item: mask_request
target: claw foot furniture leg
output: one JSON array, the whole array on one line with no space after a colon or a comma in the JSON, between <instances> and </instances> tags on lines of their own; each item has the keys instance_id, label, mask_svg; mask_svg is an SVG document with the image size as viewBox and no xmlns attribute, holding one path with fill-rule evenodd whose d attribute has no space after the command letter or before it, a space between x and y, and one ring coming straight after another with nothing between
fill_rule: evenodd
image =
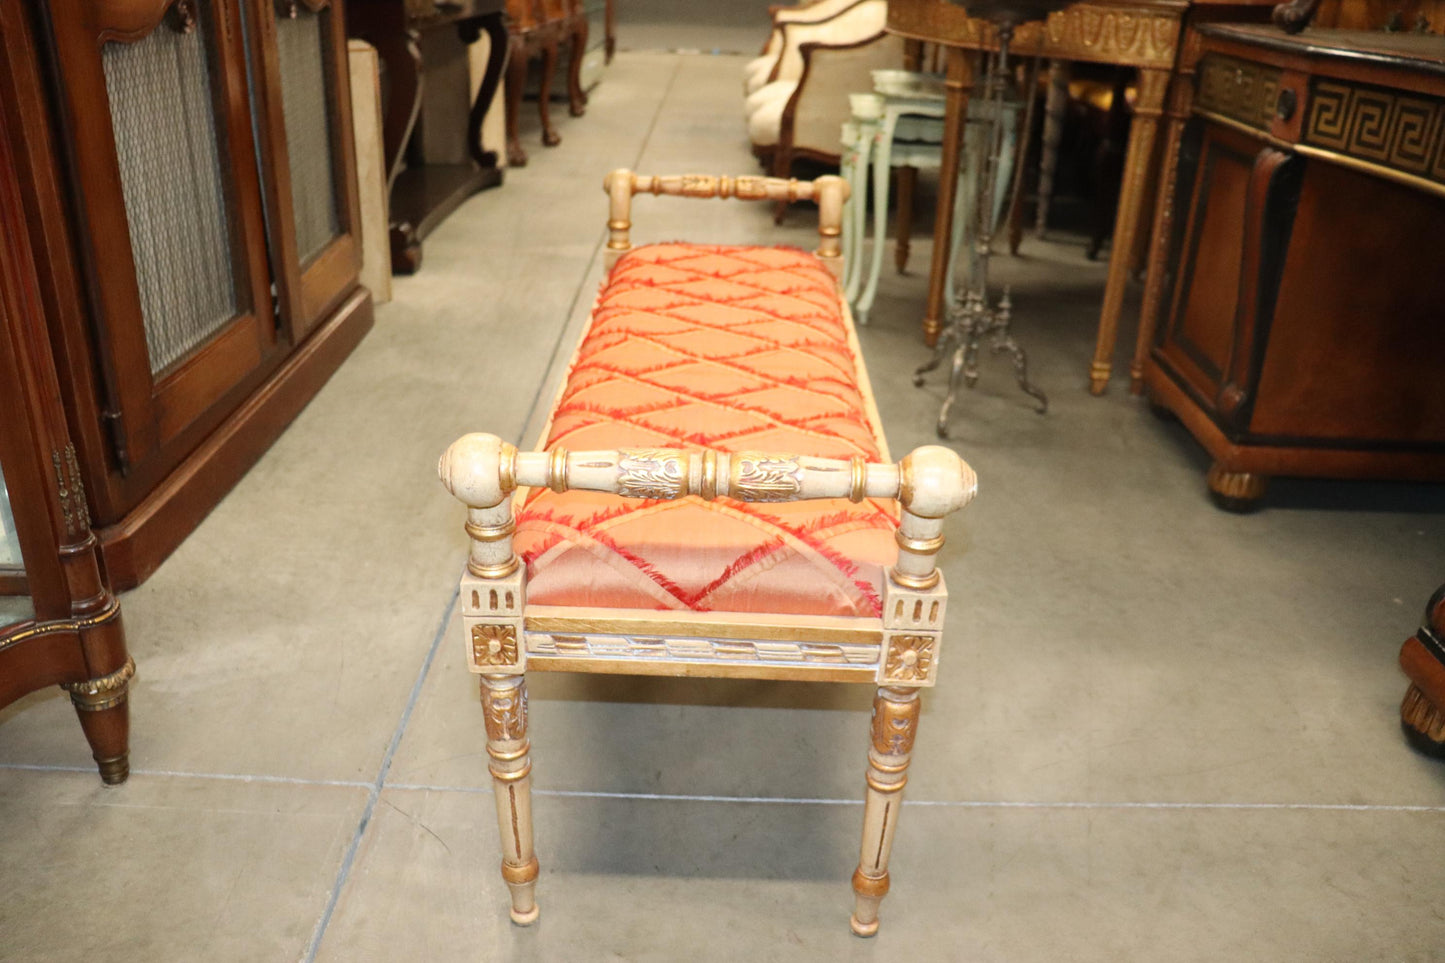
<instances>
[{"instance_id":1,"label":"claw foot furniture leg","mask_svg":"<svg viewBox=\"0 0 1445 963\"><path fill-rule=\"evenodd\" d=\"M515 924L526 926L534 922L540 916L534 893L540 866L533 850L529 742L527 738L527 701L524 677L519 675L488 675L481 676L481 696L487 734L487 752L490 758L489 770L493 780L502 853L501 873L511 893L511 918Z\"/></svg>"},{"instance_id":2,"label":"claw foot furniture leg","mask_svg":"<svg viewBox=\"0 0 1445 963\"><path fill-rule=\"evenodd\" d=\"M856 935L867 937L875 935L879 927L878 908L890 886L887 868L920 711L917 689L879 687L874 701L868 761L866 799L859 865L852 878L856 904L849 924Z\"/></svg>"}]
</instances>

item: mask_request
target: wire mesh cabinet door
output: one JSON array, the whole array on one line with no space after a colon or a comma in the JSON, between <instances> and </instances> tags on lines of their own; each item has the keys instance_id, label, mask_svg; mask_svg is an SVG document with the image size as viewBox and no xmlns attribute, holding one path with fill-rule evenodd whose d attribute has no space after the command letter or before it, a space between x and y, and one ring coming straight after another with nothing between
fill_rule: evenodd
<instances>
[{"instance_id":1,"label":"wire mesh cabinet door","mask_svg":"<svg viewBox=\"0 0 1445 963\"><path fill-rule=\"evenodd\" d=\"M280 356L248 100L239 0L52 0L46 5L81 228L80 247L87 270L100 370L116 409L108 412L116 462L123 471L147 468L148 461L173 462L209 431Z\"/></svg>"},{"instance_id":2,"label":"wire mesh cabinet door","mask_svg":"<svg viewBox=\"0 0 1445 963\"><path fill-rule=\"evenodd\" d=\"M356 285L361 265L360 223L342 0L255 0L246 4L246 26L268 227L285 331L293 342L299 341Z\"/></svg>"}]
</instances>

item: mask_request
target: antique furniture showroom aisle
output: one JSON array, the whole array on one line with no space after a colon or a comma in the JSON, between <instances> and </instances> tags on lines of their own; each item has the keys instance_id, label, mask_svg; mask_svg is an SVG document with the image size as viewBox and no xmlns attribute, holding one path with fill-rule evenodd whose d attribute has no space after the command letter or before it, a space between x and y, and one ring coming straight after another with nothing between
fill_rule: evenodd
<instances>
[{"instance_id":1,"label":"antique furniture showroom aisle","mask_svg":"<svg viewBox=\"0 0 1445 963\"><path fill-rule=\"evenodd\" d=\"M872 695L865 686L550 675L529 682L543 916L525 930L508 922L477 684L465 665L454 595L467 544L459 506L435 480L436 457L463 432L488 431L532 447L602 275L606 171L756 173L738 110L741 58L620 51L558 149L539 149L497 189L473 197L428 238L423 270L396 282L371 334L255 468L143 586L120 597L138 674L131 690L132 776L121 788L102 787L63 691L36 692L0 713L0 960L676 960L803 959L1022 960L1427 959L1445 948L1445 769L1410 750L1399 735L1397 651L1445 568L1445 496L1435 487L1277 481L1269 509L1245 517L1218 512L1202 494L1203 455L1186 432L1123 391L1091 398L1085 372L1106 271L1066 234L995 259L995 280L1012 286L1034 378L1053 402L1041 418L993 358L954 410L950 445L977 469L981 490L939 554L952 597L939 687L926 691L882 931L869 943L847 931ZM928 357L918 335L921 280L889 271L860 338L894 455L931 442L943 384L913 388L910 373ZM776 229L767 205L637 198L634 239L813 245L813 212L795 211Z\"/></svg>"}]
</instances>

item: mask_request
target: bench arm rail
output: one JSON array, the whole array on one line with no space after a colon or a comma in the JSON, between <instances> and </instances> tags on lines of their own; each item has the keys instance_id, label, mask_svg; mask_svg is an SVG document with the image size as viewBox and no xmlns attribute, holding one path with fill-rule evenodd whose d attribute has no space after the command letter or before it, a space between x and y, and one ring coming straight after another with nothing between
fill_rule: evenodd
<instances>
[{"instance_id":1,"label":"bench arm rail","mask_svg":"<svg viewBox=\"0 0 1445 963\"><path fill-rule=\"evenodd\" d=\"M721 497L753 502L780 502L824 498L882 498L897 499L903 508L896 539L900 549L898 563L890 574L898 584L915 589L931 588L938 580L934 557L943 543L943 518L967 505L977 493L977 478L968 463L946 446L920 446L896 464L866 463L860 456L847 460L783 454L649 448L571 452L561 446L541 452L522 452L492 434L467 434L449 447L440 460L439 475L446 488L469 508L467 530L472 542L469 570L482 578L509 576L518 566L512 550L512 493L521 487L545 487L559 493L572 489L605 492L632 498L671 499L693 494L707 501Z\"/></svg>"},{"instance_id":2,"label":"bench arm rail","mask_svg":"<svg viewBox=\"0 0 1445 963\"><path fill-rule=\"evenodd\" d=\"M603 186L610 200L606 267L610 270L620 256L632 248L630 237L632 196L641 193L699 198L737 198L743 200L787 201L814 200L819 210L819 245L815 253L836 277L841 277L842 267L841 231L844 202L848 199L850 187L842 177L826 175L811 181L757 176L733 177L691 174L668 176L639 175L627 169L616 169L605 176Z\"/></svg>"}]
</instances>

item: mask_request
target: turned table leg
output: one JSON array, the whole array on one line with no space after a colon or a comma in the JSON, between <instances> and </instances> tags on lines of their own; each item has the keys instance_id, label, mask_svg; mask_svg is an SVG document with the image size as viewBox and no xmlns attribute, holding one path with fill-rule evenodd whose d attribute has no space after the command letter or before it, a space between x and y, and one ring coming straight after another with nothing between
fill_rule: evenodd
<instances>
[{"instance_id":1,"label":"turned table leg","mask_svg":"<svg viewBox=\"0 0 1445 963\"><path fill-rule=\"evenodd\" d=\"M961 48L949 46L947 50L945 120L928 292L923 328L924 341L930 347L935 346L944 326L944 294L950 263L954 209L962 140L972 79L972 67L968 53Z\"/></svg>"},{"instance_id":2,"label":"turned table leg","mask_svg":"<svg viewBox=\"0 0 1445 963\"><path fill-rule=\"evenodd\" d=\"M874 702L867 767L865 808L859 865L852 878L856 904L850 922L852 931L859 936L872 936L878 931L878 906L890 888L888 865L919 714L917 689L879 687Z\"/></svg>"},{"instance_id":3,"label":"turned table leg","mask_svg":"<svg viewBox=\"0 0 1445 963\"><path fill-rule=\"evenodd\" d=\"M1193 75L1180 73L1174 77L1170 86L1163 158L1159 173L1159 183L1146 271L1146 277L1134 354L1130 369L1131 392L1137 396L1143 389L1143 366L1153 342L1162 300L1173 229L1172 222L1180 145L1192 105Z\"/></svg>"},{"instance_id":4,"label":"turned table leg","mask_svg":"<svg viewBox=\"0 0 1445 963\"><path fill-rule=\"evenodd\" d=\"M570 116L579 117L584 116L588 98L581 85L581 67L586 50L589 32L589 25L585 13L579 9L574 18L570 34L571 42L567 80Z\"/></svg>"},{"instance_id":5,"label":"turned table leg","mask_svg":"<svg viewBox=\"0 0 1445 963\"><path fill-rule=\"evenodd\" d=\"M1090 371L1090 390L1096 396L1105 392L1110 377L1118 324L1130 271L1130 253L1133 249L1143 205L1157 127L1170 74L1168 70L1140 68L1139 73L1139 94L1130 131L1123 178L1117 210L1115 237L1109 267L1094 356Z\"/></svg>"},{"instance_id":6,"label":"turned table leg","mask_svg":"<svg viewBox=\"0 0 1445 963\"><path fill-rule=\"evenodd\" d=\"M509 167L524 167L529 159L521 144L519 130L521 102L527 74L527 51L521 34L515 33L509 35L509 45L507 59L504 106L507 160Z\"/></svg>"},{"instance_id":7,"label":"turned table leg","mask_svg":"<svg viewBox=\"0 0 1445 963\"><path fill-rule=\"evenodd\" d=\"M550 147L558 145L561 139L552 123L550 115L550 103L552 86L559 54L559 39L554 36L543 45L541 52L541 73L539 91L539 114L542 131L542 141L544 145Z\"/></svg>"},{"instance_id":8,"label":"turned table leg","mask_svg":"<svg viewBox=\"0 0 1445 963\"><path fill-rule=\"evenodd\" d=\"M77 683L62 684L70 694L72 702L104 783L111 786L123 783L129 776L128 745L129 728L128 697L129 683L135 672L135 663L128 657L123 667L107 675Z\"/></svg>"},{"instance_id":9,"label":"turned table leg","mask_svg":"<svg viewBox=\"0 0 1445 963\"><path fill-rule=\"evenodd\" d=\"M1036 211L1035 233L1041 239L1045 236L1049 209L1052 200L1053 188L1068 101L1068 85L1072 66L1067 60L1051 59L1048 66L1048 85L1045 104L1045 116L1042 133Z\"/></svg>"},{"instance_id":10,"label":"turned table leg","mask_svg":"<svg viewBox=\"0 0 1445 963\"><path fill-rule=\"evenodd\" d=\"M487 752L490 758L489 770L493 779L502 855L501 873L511 893L511 918L517 925L529 925L538 918L539 908L535 899L535 887L539 872L539 864L533 849L529 744L527 737L527 698L524 676L487 674L481 677L481 695L487 735Z\"/></svg>"}]
</instances>

